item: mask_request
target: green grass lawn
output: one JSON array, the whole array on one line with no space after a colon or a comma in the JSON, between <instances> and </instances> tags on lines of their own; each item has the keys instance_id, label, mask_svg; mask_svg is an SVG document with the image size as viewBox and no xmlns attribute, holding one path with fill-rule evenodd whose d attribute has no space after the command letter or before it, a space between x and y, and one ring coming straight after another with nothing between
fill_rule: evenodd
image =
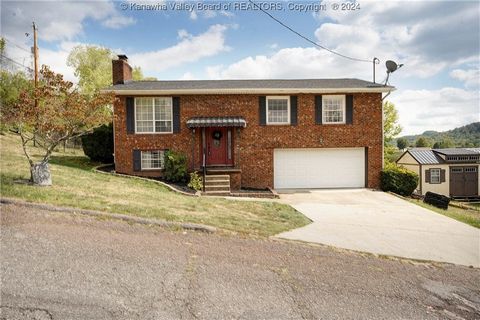
<instances>
[{"instance_id":1,"label":"green grass lawn","mask_svg":"<svg viewBox=\"0 0 480 320\"><path fill-rule=\"evenodd\" d=\"M451 206L446 210L440 209L431 205L425 203L421 200L409 198L408 201L446 216L452 218L470 225L477 228L480 228L480 210L472 207L472 209L467 209L459 208Z\"/></svg>"},{"instance_id":2,"label":"green grass lawn","mask_svg":"<svg viewBox=\"0 0 480 320\"><path fill-rule=\"evenodd\" d=\"M38 202L125 214L171 221L199 223L213 226L226 230L256 236L268 236L309 224L309 220L290 206L272 202L250 201L236 201L217 198L185 196L171 191L164 187L153 182L96 173L92 169L96 164L89 161L80 150L67 149L65 153L55 153L50 162L53 183L52 187L39 187L14 181L30 179L29 165L22 151L19 137L10 134L0 135L1 177L0 194L5 197L17 198L32 202ZM41 155L42 150L31 147L32 154Z\"/></svg>"}]
</instances>

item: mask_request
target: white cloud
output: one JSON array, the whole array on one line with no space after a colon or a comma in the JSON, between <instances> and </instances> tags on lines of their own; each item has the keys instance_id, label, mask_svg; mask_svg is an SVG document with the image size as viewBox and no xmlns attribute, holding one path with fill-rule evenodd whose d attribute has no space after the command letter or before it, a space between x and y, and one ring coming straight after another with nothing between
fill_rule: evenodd
<instances>
[{"instance_id":1,"label":"white cloud","mask_svg":"<svg viewBox=\"0 0 480 320\"><path fill-rule=\"evenodd\" d=\"M185 73L181 76L179 80L196 80L196 77L192 74L194 73L188 72Z\"/></svg>"},{"instance_id":2,"label":"white cloud","mask_svg":"<svg viewBox=\"0 0 480 320\"><path fill-rule=\"evenodd\" d=\"M480 86L480 71L477 67L476 68L467 70L463 69L455 69L450 72L450 76L453 78L458 80L464 82L465 87L470 88L477 88L477 90Z\"/></svg>"},{"instance_id":3,"label":"white cloud","mask_svg":"<svg viewBox=\"0 0 480 320\"><path fill-rule=\"evenodd\" d=\"M216 17L217 15L216 11L212 10L204 10L203 12L202 10L203 16L206 19L210 19Z\"/></svg>"},{"instance_id":4,"label":"white cloud","mask_svg":"<svg viewBox=\"0 0 480 320\"><path fill-rule=\"evenodd\" d=\"M235 14L229 11L221 10L220 13L220 15L230 18L234 17L235 15Z\"/></svg>"},{"instance_id":5,"label":"white cloud","mask_svg":"<svg viewBox=\"0 0 480 320\"><path fill-rule=\"evenodd\" d=\"M97 1L3 1L1 10L2 30L2 34L11 39L24 39L24 32L31 32L31 22L35 21L38 27L40 39L47 41L69 41L82 34L85 20L92 19L101 22L106 28L121 28L132 24L136 21L132 17L127 17L121 14L117 7L118 2L101 0Z\"/></svg>"},{"instance_id":6,"label":"white cloud","mask_svg":"<svg viewBox=\"0 0 480 320\"><path fill-rule=\"evenodd\" d=\"M457 127L480 120L480 108L478 102L480 98L478 91L470 91L462 89L449 87L445 87L437 90L406 90L392 93L388 100L392 101L396 105L403 128L402 135L407 134L417 134L427 130L445 131Z\"/></svg>"},{"instance_id":7,"label":"white cloud","mask_svg":"<svg viewBox=\"0 0 480 320\"><path fill-rule=\"evenodd\" d=\"M190 19L193 20L197 20L198 16L195 10L193 10L190 14Z\"/></svg>"},{"instance_id":8,"label":"white cloud","mask_svg":"<svg viewBox=\"0 0 480 320\"><path fill-rule=\"evenodd\" d=\"M58 46L58 50L52 50L44 48L39 47L39 65L47 65L52 70L63 75L65 80L71 81L77 84L78 80L74 73L75 70L71 67L67 66L66 62L69 54L74 47L78 45L85 45L84 43L74 42L63 42Z\"/></svg>"},{"instance_id":9,"label":"white cloud","mask_svg":"<svg viewBox=\"0 0 480 320\"><path fill-rule=\"evenodd\" d=\"M171 47L155 51L134 53L129 55L131 57L130 61L135 65L137 65L150 72L158 72L184 64L197 61L202 58L212 56L231 49L225 43L225 32L228 27L224 25L213 25L205 32L196 36L192 36L185 32L178 33L183 37L179 43Z\"/></svg>"},{"instance_id":10,"label":"white cloud","mask_svg":"<svg viewBox=\"0 0 480 320\"><path fill-rule=\"evenodd\" d=\"M128 17L120 15L116 15L109 18L102 22L102 25L112 29L120 29L133 24L137 21L131 17Z\"/></svg>"},{"instance_id":11,"label":"white cloud","mask_svg":"<svg viewBox=\"0 0 480 320\"><path fill-rule=\"evenodd\" d=\"M334 58L330 54L325 51L314 48L302 48L284 48L269 56L263 55L252 57L248 57L227 66L218 65L208 67L206 71L209 78L218 79L277 78L350 78L354 77L367 78L371 78L371 71L370 67L365 68L362 64L349 66L342 61Z\"/></svg>"}]
</instances>

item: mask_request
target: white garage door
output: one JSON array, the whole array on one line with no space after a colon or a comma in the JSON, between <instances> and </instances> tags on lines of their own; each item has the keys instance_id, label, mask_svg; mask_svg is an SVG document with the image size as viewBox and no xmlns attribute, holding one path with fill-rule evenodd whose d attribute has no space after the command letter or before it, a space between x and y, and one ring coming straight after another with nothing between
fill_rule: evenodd
<instances>
[{"instance_id":1,"label":"white garage door","mask_svg":"<svg viewBox=\"0 0 480 320\"><path fill-rule=\"evenodd\" d=\"M365 187L365 148L323 148L321 149L274 149L274 188L278 189L285 188L334 188Z\"/></svg>"}]
</instances>

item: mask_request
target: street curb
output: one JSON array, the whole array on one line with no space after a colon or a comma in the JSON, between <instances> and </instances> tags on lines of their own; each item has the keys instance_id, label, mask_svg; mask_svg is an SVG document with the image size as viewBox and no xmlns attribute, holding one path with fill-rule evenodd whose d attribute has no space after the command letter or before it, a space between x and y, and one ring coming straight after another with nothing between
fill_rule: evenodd
<instances>
[{"instance_id":1,"label":"street curb","mask_svg":"<svg viewBox=\"0 0 480 320\"><path fill-rule=\"evenodd\" d=\"M112 164L108 164L106 165L102 165L94 167L93 170L95 173L99 173L109 175L122 177L139 180L151 182L161 185L169 189L170 190L180 194L192 197L199 197L200 193L198 192L194 194L185 192L178 189L168 184L161 181L156 180L142 177L123 174L118 173L114 172L108 172L100 170L100 168L109 166Z\"/></svg>"},{"instance_id":2,"label":"street curb","mask_svg":"<svg viewBox=\"0 0 480 320\"><path fill-rule=\"evenodd\" d=\"M81 214L96 217L108 218L128 222L146 225L151 225L163 227L174 227L188 230L199 231L209 233L216 233L217 228L210 226L200 224L173 222L162 220L137 217L123 214L109 213L99 211L67 207L56 206L48 204L35 203L9 198L2 197L0 200L0 204L12 204L26 207L42 209L59 212L65 212L75 214Z\"/></svg>"}]
</instances>

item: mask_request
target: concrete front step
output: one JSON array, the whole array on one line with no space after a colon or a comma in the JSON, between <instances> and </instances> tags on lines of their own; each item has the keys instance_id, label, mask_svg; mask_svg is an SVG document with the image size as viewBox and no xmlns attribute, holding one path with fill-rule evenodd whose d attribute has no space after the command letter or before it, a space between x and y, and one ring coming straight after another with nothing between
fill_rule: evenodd
<instances>
[{"instance_id":1,"label":"concrete front step","mask_svg":"<svg viewBox=\"0 0 480 320\"><path fill-rule=\"evenodd\" d=\"M206 179L205 184L206 186L210 186L211 184L211 186L220 185L225 185L230 186L230 181L228 180L219 180L207 181Z\"/></svg>"},{"instance_id":2,"label":"concrete front step","mask_svg":"<svg viewBox=\"0 0 480 320\"><path fill-rule=\"evenodd\" d=\"M226 180L230 181L230 176L228 175L206 175L205 177L205 181L209 181Z\"/></svg>"},{"instance_id":3,"label":"concrete front step","mask_svg":"<svg viewBox=\"0 0 480 320\"><path fill-rule=\"evenodd\" d=\"M230 190L230 184L225 184L211 185L207 185L206 183L205 188L208 189L214 190L223 189L221 188L225 189Z\"/></svg>"},{"instance_id":4,"label":"concrete front step","mask_svg":"<svg viewBox=\"0 0 480 320\"><path fill-rule=\"evenodd\" d=\"M203 194L208 195L225 196L228 196L232 194L228 191L204 191L206 192L203 192Z\"/></svg>"},{"instance_id":5,"label":"concrete front step","mask_svg":"<svg viewBox=\"0 0 480 320\"><path fill-rule=\"evenodd\" d=\"M230 176L228 175L206 175L205 178L205 190L204 194L215 195L230 195Z\"/></svg>"}]
</instances>

